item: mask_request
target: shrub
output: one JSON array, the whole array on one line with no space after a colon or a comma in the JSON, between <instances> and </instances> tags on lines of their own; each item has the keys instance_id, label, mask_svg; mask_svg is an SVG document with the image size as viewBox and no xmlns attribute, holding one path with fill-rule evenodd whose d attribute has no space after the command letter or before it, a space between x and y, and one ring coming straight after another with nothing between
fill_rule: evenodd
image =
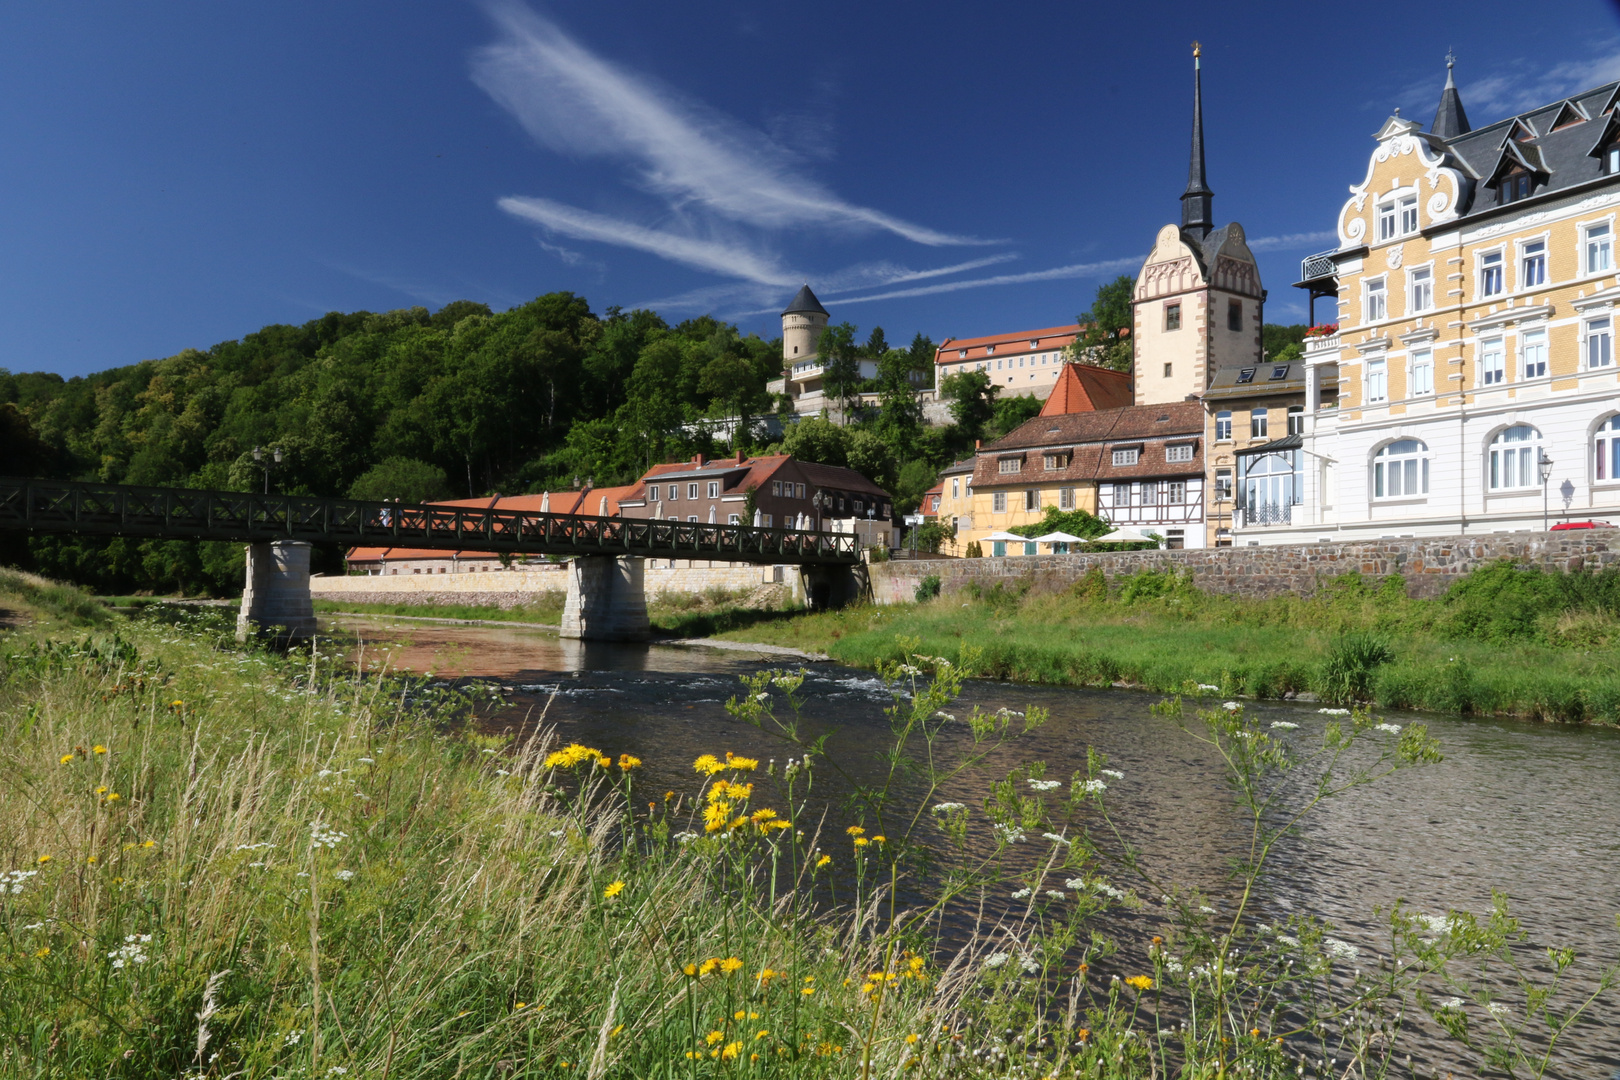
<instances>
[{"instance_id":1,"label":"shrub","mask_svg":"<svg viewBox=\"0 0 1620 1080\"><path fill-rule=\"evenodd\" d=\"M982 549L978 541L972 541L967 544L963 555L967 558L982 558L983 554Z\"/></svg>"},{"instance_id":2,"label":"shrub","mask_svg":"<svg viewBox=\"0 0 1620 1080\"><path fill-rule=\"evenodd\" d=\"M1387 640L1380 636L1365 631L1345 633L1335 641L1324 666L1322 680L1322 695L1330 701L1340 704L1370 700L1375 669L1394 660L1394 654Z\"/></svg>"},{"instance_id":3,"label":"shrub","mask_svg":"<svg viewBox=\"0 0 1620 1080\"><path fill-rule=\"evenodd\" d=\"M940 594L942 582L939 575L927 575L921 580L914 593L915 601L922 602L936 597Z\"/></svg>"}]
</instances>

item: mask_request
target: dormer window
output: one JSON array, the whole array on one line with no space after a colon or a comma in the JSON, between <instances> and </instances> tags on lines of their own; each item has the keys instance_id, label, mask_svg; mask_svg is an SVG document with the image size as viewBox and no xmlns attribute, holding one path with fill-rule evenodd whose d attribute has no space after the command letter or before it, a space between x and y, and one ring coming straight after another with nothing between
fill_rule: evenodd
<instances>
[{"instance_id":1,"label":"dormer window","mask_svg":"<svg viewBox=\"0 0 1620 1080\"><path fill-rule=\"evenodd\" d=\"M1604 170L1607 175L1620 175L1620 145L1608 147L1603 153Z\"/></svg>"},{"instance_id":2,"label":"dormer window","mask_svg":"<svg viewBox=\"0 0 1620 1080\"><path fill-rule=\"evenodd\" d=\"M1242 384L1252 383L1256 373L1256 368L1245 368L1240 370L1237 383Z\"/></svg>"},{"instance_id":3,"label":"dormer window","mask_svg":"<svg viewBox=\"0 0 1620 1080\"><path fill-rule=\"evenodd\" d=\"M1381 203L1378 208L1378 237L1380 241L1387 241L1416 232L1418 227L1417 195L1407 195Z\"/></svg>"},{"instance_id":4,"label":"dormer window","mask_svg":"<svg viewBox=\"0 0 1620 1080\"><path fill-rule=\"evenodd\" d=\"M990 345L986 347L986 355L994 355L995 351L995 345Z\"/></svg>"},{"instance_id":5,"label":"dormer window","mask_svg":"<svg viewBox=\"0 0 1620 1080\"><path fill-rule=\"evenodd\" d=\"M1527 198L1531 195L1533 187L1533 177L1527 172L1516 172L1504 178L1498 186L1500 204L1506 204Z\"/></svg>"},{"instance_id":6,"label":"dormer window","mask_svg":"<svg viewBox=\"0 0 1620 1080\"><path fill-rule=\"evenodd\" d=\"M959 359L966 359L968 356L968 349L960 349L959 352Z\"/></svg>"}]
</instances>

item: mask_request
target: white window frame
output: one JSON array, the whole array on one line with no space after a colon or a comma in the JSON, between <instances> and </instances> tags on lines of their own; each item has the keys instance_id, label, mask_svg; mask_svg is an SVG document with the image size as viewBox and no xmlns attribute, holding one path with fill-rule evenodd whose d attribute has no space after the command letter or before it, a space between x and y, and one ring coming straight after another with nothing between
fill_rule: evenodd
<instances>
[{"instance_id":1,"label":"white window frame","mask_svg":"<svg viewBox=\"0 0 1620 1080\"><path fill-rule=\"evenodd\" d=\"M999 514L1006 513L1007 509L1007 498L1005 492L998 491L993 493L992 498L992 512Z\"/></svg>"},{"instance_id":2,"label":"white window frame","mask_svg":"<svg viewBox=\"0 0 1620 1080\"><path fill-rule=\"evenodd\" d=\"M1388 317L1387 284L1383 275L1363 280L1363 301L1364 321L1369 324L1382 321Z\"/></svg>"},{"instance_id":3,"label":"white window frame","mask_svg":"<svg viewBox=\"0 0 1620 1080\"><path fill-rule=\"evenodd\" d=\"M1035 512L1040 510L1040 499L1038 490L1033 489L1029 489L1024 492L1024 510L1027 512Z\"/></svg>"},{"instance_id":4,"label":"white window frame","mask_svg":"<svg viewBox=\"0 0 1620 1080\"><path fill-rule=\"evenodd\" d=\"M1113 466L1118 467L1134 466L1140 462L1140 448L1127 448L1125 449L1114 449L1111 453L1111 462Z\"/></svg>"},{"instance_id":5,"label":"white window frame","mask_svg":"<svg viewBox=\"0 0 1620 1080\"><path fill-rule=\"evenodd\" d=\"M1593 459L1593 483L1607 485L1620 481L1620 414L1613 414L1602 421L1594 431L1592 437Z\"/></svg>"},{"instance_id":6,"label":"white window frame","mask_svg":"<svg viewBox=\"0 0 1620 1080\"><path fill-rule=\"evenodd\" d=\"M1541 486L1539 478L1539 463L1545 438L1534 425L1520 423L1507 426L1496 432L1487 446L1484 476L1488 493L1530 492ZM1500 441L1507 432L1521 427L1529 429L1535 436L1524 442L1506 443ZM1516 467L1521 482L1513 483L1500 482Z\"/></svg>"},{"instance_id":7,"label":"white window frame","mask_svg":"<svg viewBox=\"0 0 1620 1080\"><path fill-rule=\"evenodd\" d=\"M687 485L687 499L697 499L698 497L699 485L694 482Z\"/></svg>"},{"instance_id":8,"label":"white window frame","mask_svg":"<svg viewBox=\"0 0 1620 1080\"><path fill-rule=\"evenodd\" d=\"M1614 310L1604 309L1584 316L1581 321L1580 350L1581 369L1585 371L1600 371L1614 367ZM1594 335L1596 323L1602 323L1601 334ZM1593 352L1598 351L1598 363L1593 362ZM1603 344L1598 344L1600 338Z\"/></svg>"},{"instance_id":9,"label":"white window frame","mask_svg":"<svg viewBox=\"0 0 1620 1080\"><path fill-rule=\"evenodd\" d=\"M1165 462L1192 462L1194 455L1194 448L1191 443L1167 444L1165 451Z\"/></svg>"},{"instance_id":10,"label":"white window frame","mask_svg":"<svg viewBox=\"0 0 1620 1080\"><path fill-rule=\"evenodd\" d=\"M1385 443L1376 449L1371 460L1369 491L1374 501L1403 500L1427 498L1430 488L1430 451L1426 443L1413 436ZM1392 453L1391 449L1403 442L1414 442L1418 449ZM1407 484L1408 474L1418 490L1409 490ZM1409 475L1406 467L1409 463L1413 466Z\"/></svg>"},{"instance_id":11,"label":"white window frame","mask_svg":"<svg viewBox=\"0 0 1620 1080\"><path fill-rule=\"evenodd\" d=\"M1397 209L1397 199L1393 196L1377 204L1375 211L1375 229L1377 238L1380 243L1392 240L1399 236L1398 227L1399 216Z\"/></svg>"},{"instance_id":12,"label":"white window frame","mask_svg":"<svg viewBox=\"0 0 1620 1080\"><path fill-rule=\"evenodd\" d=\"M1263 406L1258 406L1250 409L1250 439L1269 438L1269 409Z\"/></svg>"},{"instance_id":13,"label":"white window frame","mask_svg":"<svg viewBox=\"0 0 1620 1080\"><path fill-rule=\"evenodd\" d=\"M1434 361L1432 349L1412 350L1408 355L1407 372L1407 397L1429 396L1434 393ZM1419 379L1419 373L1426 371L1427 379Z\"/></svg>"},{"instance_id":14,"label":"white window frame","mask_svg":"<svg viewBox=\"0 0 1620 1080\"><path fill-rule=\"evenodd\" d=\"M1475 386L1479 387L1503 385L1507 380L1507 371L1505 342L1499 336L1480 340L1478 346L1478 372Z\"/></svg>"},{"instance_id":15,"label":"white window frame","mask_svg":"<svg viewBox=\"0 0 1620 1080\"><path fill-rule=\"evenodd\" d=\"M1547 232L1538 235L1521 238L1516 241L1516 274L1517 288L1521 291L1533 288L1539 288L1547 285L1548 253L1551 238ZM1529 262L1533 255L1526 250L1533 244L1540 244L1540 251L1533 256L1539 260L1539 281L1530 281Z\"/></svg>"},{"instance_id":16,"label":"white window frame","mask_svg":"<svg viewBox=\"0 0 1620 1080\"><path fill-rule=\"evenodd\" d=\"M1002 457L997 462L999 475L1012 475L1022 473L1022 457Z\"/></svg>"},{"instance_id":17,"label":"white window frame","mask_svg":"<svg viewBox=\"0 0 1620 1080\"><path fill-rule=\"evenodd\" d=\"M1506 291L1506 254L1504 248L1499 247L1476 252L1476 299L1484 299L1504 295ZM1493 270L1497 287L1493 292L1488 290L1489 280ZM1494 255L1496 259L1495 264L1487 264L1486 260Z\"/></svg>"},{"instance_id":18,"label":"white window frame","mask_svg":"<svg viewBox=\"0 0 1620 1080\"><path fill-rule=\"evenodd\" d=\"M1364 387L1363 402L1368 405L1388 402L1388 367L1386 358L1380 356L1366 360L1363 366L1363 377Z\"/></svg>"},{"instance_id":19,"label":"white window frame","mask_svg":"<svg viewBox=\"0 0 1620 1080\"><path fill-rule=\"evenodd\" d=\"M1232 442L1232 414L1230 410L1220 410L1215 415L1215 437L1217 442Z\"/></svg>"},{"instance_id":20,"label":"white window frame","mask_svg":"<svg viewBox=\"0 0 1620 1080\"><path fill-rule=\"evenodd\" d=\"M1304 434L1304 406L1287 406L1285 416L1286 430L1286 435Z\"/></svg>"},{"instance_id":21,"label":"white window frame","mask_svg":"<svg viewBox=\"0 0 1620 1080\"><path fill-rule=\"evenodd\" d=\"M1062 510L1074 510L1076 501L1075 496L1076 489L1072 487L1064 487L1059 489L1059 508Z\"/></svg>"},{"instance_id":22,"label":"white window frame","mask_svg":"<svg viewBox=\"0 0 1620 1080\"><path fill-rule=\"evenodd\" d=\"M1396 202L1398 217L1399 236L1406 236L1415 234L1419 229L1418 195L1414 193L1398 196Z\"/></svg>"},{"instance_id":23,"label":"white window frame","mask_svg":"<svg viewBox=\"0 0 1620 1080\"><path fill-rule=\"evenodd\" d=\"M719 498L720 494L720 483L717 481L709 481L707 484L707 497L711 499Z\"/></svg>"},{"instance_id":24,"label":"white window frame","mask_svg":"<svg viewBox=\"0 0 1620 1080\"><path fill-rule=\"evenodd\" d=\"M1518 335L1517 346L1519 376L1521 380L1527 380L1547 377L1550 371L1548 351L1549 345L1549 333L1545 325L1535 325L1528 327L1521 327ZM1539 339L1540 351L1539 364L1540 370L1536 372L1531 371L1532 362L1528 347L1533 339Z\"/></svg>"},{"instance_id":25,"label":"white window frame","mask_svg":"<svg viewBox=\"0 0 1620 1080\"><path fill-rule=\"evenodd\" d=\"M1434 295L1434 263L1410 267L1407 273L1407 292L1408 314L1415 314L1431 311L1435 308Z\"/></svg>"},{"instance_id":26,"label":"white window frame","mask_svg":"<svg viewBox=\"0 0 1620 1080\"><path fill-rule=\"evenodd\" d=\"M960 498L960 477L952 477L952 483L951 496L953 500Z\"/></svg>"},{"instance_id":27,"label":"white window frame","mask_svg":"<svg viewBox=\"0 0 1620 1080\"><path fill-rule=\"evenodd\" d=\"M728 525L740 525L741 523L740 514L733 513L728 515Z\"/></svg>"},{"instance_id":28,"label":"white window frame","mask_svg":"<svg viewBox=\"0 0 1620 1080\"><path fill-rule=\"evenodd\" d=\"M1614 272L1614 219L1612 215L1603 219L1580 223L1580 248L1578 253L1580 272L1583 277L1602 276Z\"/></svg>"}]
</instances>

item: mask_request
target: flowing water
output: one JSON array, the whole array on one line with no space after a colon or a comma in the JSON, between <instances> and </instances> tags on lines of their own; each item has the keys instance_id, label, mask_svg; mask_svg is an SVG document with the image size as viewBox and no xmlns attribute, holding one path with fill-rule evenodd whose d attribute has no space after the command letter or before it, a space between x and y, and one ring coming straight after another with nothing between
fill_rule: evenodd
<instances>
[{"instance_id":1,"label":"flowing water","mask_svg":"<svg viewBox=\"0 0 1620 1080\"><path fill-rule=\"evenodd\" d=\"M1314 913L1338 925L1337 935L1373 955L1388 948L1376 910L1401 898L1424 912L1489 911L1493 889L1506 893L1534 948L1569 945L1582 954L1573 978L1590 981L1599 961L1620 959L1620 731L1388 713L1392 723L1427 722L1446 754L1444 763L1399 774L1324 805L1274 856L1262 909ZM415 625L382 618L343 620L343 632L392 650L393 664L444 677L482 678L509 688L509 705L483 722L497 728L534 724L542 714L562 739L645 759L644 790L695 790L691 760L704 752L786 759L793 751L724 711L742 676L766 666L797 669L796 661L695 648L582 644L515 627ZM1138 693L977 682L968 684L956 710L1042 707L1051 713L1048 724L935 798L978 804L990 779L1021 762L1043 760L1054 779L1085 769L1086 747L1095 746L1126 779L1110 782L1109 806L1144 862L1180 884L1206 890L1220 907L1230 891L1227 865L1243 850L1244 834L1219 766L1205 746L1148 709L1157 697ZM828 734L830 755L869 770L886 742L888 691L871 673L813 663L803 691L805 729ZM1620 1078L1620 999L1611 995L1576 1032L1548 1076ZM1413 1029L1406 1040L1422 1071L1474 1075L1444 1039ZM1262 722L1289 720L1308 741L1327 720L1312 705L1249 703ZM1132 952L1154 929L1144 916L1126 916L1112 929Z\"/></svg>"}]
</instances>

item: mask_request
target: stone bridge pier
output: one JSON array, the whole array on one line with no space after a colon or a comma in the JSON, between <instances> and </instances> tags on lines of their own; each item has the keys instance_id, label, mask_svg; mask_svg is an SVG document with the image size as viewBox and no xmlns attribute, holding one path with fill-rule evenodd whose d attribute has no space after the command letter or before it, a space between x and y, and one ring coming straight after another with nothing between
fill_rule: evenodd
<instances>
[{"instance_id":1,"label":"stone bridge pier","mask_svg":"<svg viewBox=\"0 0 1620 1080\"><path fill-rule=\"evenodd\" d=\"M279 645L308 641L315 636L316 624L309 584L311 544L299 541L268 542L247 545L246 579L237 626L237 639L244 641L253 636L268 635Z\"/></svg>"},{"instance_id":2,"label":"stone bridge pier","mask_svg":"<svg viewBox=\"0 0 1620 1080\"><path fill-rule=\"evenodd\" d=\"M871 587L866 565L862 563L855 565L804 565L799 568L799 593L809 610L818 611L841 607L871 597Z\"/></svg>"},{"instance_id":3,"label":"stone bridge pier","mask_svg":"<svg viewBox=\"0 0 1620 1080\"><path fill-rule=\"evenodd\" d=\"M594 641L640 642L651 637L645 594L645 560L637 556L580 556L569 563L567 589L560 631L560 637Z\"/></svg>"}]
</instances>

